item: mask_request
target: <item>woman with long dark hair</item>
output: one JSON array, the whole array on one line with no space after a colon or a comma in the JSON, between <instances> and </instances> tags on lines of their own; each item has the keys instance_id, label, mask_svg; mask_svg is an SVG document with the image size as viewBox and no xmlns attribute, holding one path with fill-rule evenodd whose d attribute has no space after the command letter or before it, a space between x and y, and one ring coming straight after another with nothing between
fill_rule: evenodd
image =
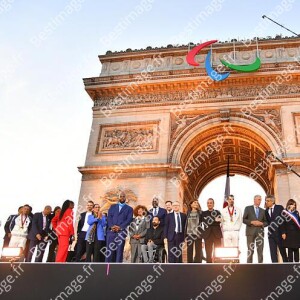
<instances>
[{"instance_id":1,"label":"woman with long dark hair","mask_svg":"<svg viewBox=\"0 0 300 300\"><path fill-rule=\"evenodd\" d=\"M286 210L283 210L283 215L285 220L282 226L282 230L283 246L288 249L288 262L299 262L300 235L300 222L299 213L297 210L297 205L295 200L289 199L286 206Z\"/></svg>"},{"instance_id":2,"label":"woman with long dark hair","mask_svg":"<svg viewBox=\"0 0 300 300\"><path fill-rule=\"evenodd\" d=\"M190 203L190 209L187 214L187 218L185 230L185 234L186 238L185 238L187 245L187 259L188 263L202 263L202 240L201 231L202 213L200 205L198 201L199 200L195 200Z\"/></svg>"},{"instance_id":3,"label":"woman with long dark hair","mask_svg":"<svg viewBox=\"0 0 300 300\"><path fill-rule=\"evenodd\" d=\"M58 262L66 262L67 257L68 253L69 243L70 238L74 238L73 214L74 202L70 200L66 200L63 204L60 214L58 214L53 218L51 222L56 234L58 237L58 248L55 261Z\"/></svg>"}]
</instances>

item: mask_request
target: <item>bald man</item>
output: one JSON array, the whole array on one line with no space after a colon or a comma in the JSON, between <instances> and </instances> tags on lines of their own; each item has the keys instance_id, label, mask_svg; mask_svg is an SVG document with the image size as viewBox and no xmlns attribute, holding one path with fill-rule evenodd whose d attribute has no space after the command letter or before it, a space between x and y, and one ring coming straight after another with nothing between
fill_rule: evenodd
<instances>
[{"instance_id":1,"label":"bald man","mask_svg":"<svg viewBox=\"0 0 300 300\"><path fill-rule=\"evenodd\" d=\"M50 224L50 220L49 215L50 215L52 210L51 206L47 205L42 212L36 213L34 214L32 222L32 225L28 235L28 239L30 240L29 247L29 249L26 261L31 262L33 254L35 250L36 246L38 246L35 261L38 262L42 262L43 257L44 253L47 243L48 235L50 230L49 228Z\"/></svg>"},{"instance_id":2,"label":"bald man","mask_svg":"<svg viewBox=\"0 0 300 300\"><path fill-rule=\"evenodd\" d=\"M112 262L123 263L123 253L125 244L125 240L127 235L127 228L131 222L133 218L133 210L130 206L126 204L126 194L122 191L119 196L119 203L112 205L109 209L107 219L107 234L106 247L102 248L101 251L106 257L106 262Z\"/></svg>"}]
</instances>

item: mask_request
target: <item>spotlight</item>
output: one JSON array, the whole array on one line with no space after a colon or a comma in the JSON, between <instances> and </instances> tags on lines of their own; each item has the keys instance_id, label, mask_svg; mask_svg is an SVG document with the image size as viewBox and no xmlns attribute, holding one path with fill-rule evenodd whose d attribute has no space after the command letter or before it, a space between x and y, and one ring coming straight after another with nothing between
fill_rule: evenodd
<instances>
[{"instance_id":1,"label":"spotlight","mask_svg":"<svg viewBox=\"0 0 300 300\"><path fill-rule=\"evenodd\" d=\"M2 249L1 261L11 262L18 261L22 261L24 260L23 249L20 247L6 247Z\"/></svg>"},{"instance_id":2,"label":"spotlight","mask_svg":"<svg viewBox=\"0 0 300 300\"><path fill-rule=\"evenodd\" d=\"M239 249L236 247L221 247L219 248L215 248L214 253L214 262L217 263L231 263L229 262L235 263L239 263Z\"/></svg>"}]
</instances>

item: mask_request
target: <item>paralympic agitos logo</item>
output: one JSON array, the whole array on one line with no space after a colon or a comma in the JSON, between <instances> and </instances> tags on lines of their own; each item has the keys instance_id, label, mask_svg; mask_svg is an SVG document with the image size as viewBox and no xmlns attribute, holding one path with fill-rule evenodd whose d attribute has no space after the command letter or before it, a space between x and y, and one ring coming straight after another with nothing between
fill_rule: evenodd
<instances>
[{"instance_id":1,"label":"paralympic agitos logo","mask_svg":"<svg viewBox=\"0 0 300 300\"><path fill-rule=\"evenodd\" d=\"M225 59L220 59L221 63L222 63L221 67L225 66L231 70L235 70L239 72L251 72L255 71L259 69L261 65L261 61L259 57L257 56L256 55L256 59L253 63L246 65L240 65L232 64L227 61L223 60ZM213 67L211 61L212 50L210 50L207 55L205 61L205 68L207 73L209 77L215 81L221 81L226 79L230 74L230 72L220 72L219 68L217 68L218 70L213 69ZM188 53L186 57L187 63L192 66L200 66L198 65L200 64L195 61L195 57L198 53L202 49L205 47L217 42L219 40L213 40L206 42L199 45L195 47L191 50Z\"/></svg>"}]
</instances>

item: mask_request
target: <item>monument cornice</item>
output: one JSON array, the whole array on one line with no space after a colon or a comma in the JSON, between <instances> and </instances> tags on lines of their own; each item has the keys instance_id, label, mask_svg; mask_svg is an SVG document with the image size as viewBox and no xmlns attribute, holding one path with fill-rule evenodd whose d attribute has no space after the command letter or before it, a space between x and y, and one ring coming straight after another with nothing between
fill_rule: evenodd
<instances>
[{"instance_id":1,"label":"monument cornice","mask_svg":"<svg viewBox=\"0 0 300 300\"><path fill-rule=\"evenodd\" d=\"M146 80L137 80L141 77L137 74L114 75L86 78L83 79L86 91L90 94L90 91L100 91L104 89L116 87L125 87L135 82L139 85L146 85L157 84L158 82L171 81L194 81L192 82L209 81L205 68L196 68L194 69L172 70L165 70L148 73L149 75ZM286 63L270 63L268 64L263 64L261 68L253 74L242 73L242 74L235 71L231 71L231 76L226 81L220 82L216 82L212 84L217 86L222 85L230 85L233 83L246 80L251 82L256 78L261 78L265 77L276 76L286 70ZM291 71L291 74L300 75L300 63L294 62L289 63L294 67L294 71Z\"/></svg>"},{"instance_id":2,"label":"monument cornice","mask_svg":"<svg viewBox=\"0 0 300 300\"><path fill-rule=\"evenodd\" d=\"M109 178L109 173L116 173L115 177L118 177L118 174L128 173L151 172L161 172L163 171L168 173L171 172L179 172L183 169L179 166L172 164L168 163L168 164L153 163L149 164L132 164L124 166L120 170L119 162L114 163L116 164L105 165L91 166L87 165L87 166L78 167L79 172L84 175L85 174L101 174L105 175Z\"/></svg>"},{"instance_id":3,"label":"monument cornice","mask_svg":"<svg viewBox=\"0 0 300 300\"><path fill-rule=\"evenodd\" d=\"M268 81L264 85L260 85L230 86L221 86L218 88L210 88L206 90L201 90L197 94L194 88L194 84L186 84L185 89L178 89L178 86L169 84L170 85L163 89L163 85L158 86L156 91L154 89L150 92L146 92L138 94L129 95L125 97L121 97L111 94L100 96L96 94L93 96L95 97L93 111L101 110L103 108L111 110L143 107L156 106L183 105L183 100L188 106L204 103L231 103L250 101L260 98L259 94L264 92L268 86ZM266 99L275 99L275 102L281 102L285 99L292 99L289 101L299 103L300 91L300 85L295 83L280 84L277 89L270 92L266 97ZM262 106L269 105L267 101L261 103Z\"/></svg>"}]
</instances>

